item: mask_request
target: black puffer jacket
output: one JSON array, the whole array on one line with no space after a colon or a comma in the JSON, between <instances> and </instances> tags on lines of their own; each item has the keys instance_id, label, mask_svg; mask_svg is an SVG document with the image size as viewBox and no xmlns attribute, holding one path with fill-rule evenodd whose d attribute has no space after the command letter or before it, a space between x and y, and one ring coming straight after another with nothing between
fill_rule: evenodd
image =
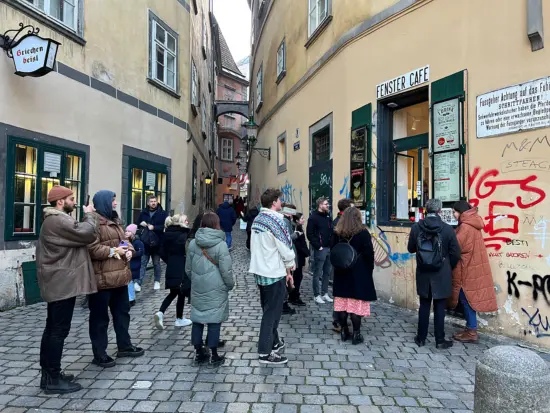
<instances>
[{"instance_id":1,"label":"black puffer jacket","mask_svg":"<svg viewBox=\"0 0 550 413\"><path fill-rule=\"evenodd\" d=\"M186 252L185 249L187 239L190 229L178 226L169 226L165 231L161 251L162 259L167 263L165 278L165 289L178 289L181 285L184 290L190 290L191 286L190 280L185 273Z\"/></svg>"},{"instance_id":2,"label":"black puffer jacket","mask_svg":"<svg viewBox=\"0 0 550 413\"><path fill-rule=\"evenodd\" d=\"M417 267L416 275L417 292L420 297L424 298L428 298L431 291L432 299L446 299L452 295L452 270L455 268L461 257L460 247L457 240L455 232L452 227L443 222L439 216L434 214L430 214L423 220L417 223L412 227L408 243L408 251L411 253L417 253L417 240L421 230L431 234L438 233L441 243L442 254L444 259L443 264L439 271L431 272L420 271Z\"/></svg>"}]
</instances>

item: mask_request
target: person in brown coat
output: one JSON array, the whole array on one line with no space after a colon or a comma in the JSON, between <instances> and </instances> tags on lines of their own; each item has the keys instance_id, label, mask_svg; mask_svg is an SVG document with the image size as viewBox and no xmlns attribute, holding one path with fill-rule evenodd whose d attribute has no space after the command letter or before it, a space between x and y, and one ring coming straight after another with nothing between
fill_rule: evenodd
<instances>
[{"instance_id":1,"label":"person in brown coat","mask_svg":"<svg viewBox=\"0 0 550 413\"><path fill-rule=\"evenodd\" d=\"M99 221L99 228L97 232L95 241L87 247L90 255L98 282L98 292L89 296L90 315L89 320L89 330L94 358L92 363L105 368L114 366L115 362L106 352L108 343L109 309L113 320L118 350L117 357L138 357L144 354L144 349L132 345L129 333L130 313L130 307L127 287L132 279L129 263L132 257L134 250L131 243L127 240L115 209L117 205L115 192L104 190L94 194L93 201Z\"/></svg>"},{"instance_id":2,"label":"person in brown coat","mask_svg":"<svg viewBox=\"0 0 550 413\"><path fill-rule=\"evenodd\" d=\"M42 371L40 387L48 394L64 394L78 391L82 388L80 384L73 382L75 376L63 374L61 370L61 360L65 340L69 334L77 295L78 296L97 292L97 285L92 265L86 246L95 240L95 234L98 222L91 206L83 207L84 214L82 223L78 223L70 214L75 209L75 196L69 188L55 185L48 193L47 199L51 206L44 209L44 215L36 250L37 278L42 298L47 302L47 318L40 349L40 363Z\"/></svg>"},{"instance_id":3,"label":"person in brown coat","mask_svg":"<svg viewBox=\"0 0 550 413\"><path fill-rule=\"evenodd\" d=\"M473 208L465 201L460 201L454 204L454 214L459 223L456 233L461 252L461 258L453 273L453 291L451 299L451 308L455 308L459 300L463 303L466 322L466 330L458 333L453 336L456 341L467 343L476 343L479 339L477 331L477 312L494 312L498 309L492 275L487 252L481 230L484 226L483 219L477 214L477 208Z\"/></svg>"}]
</instances>

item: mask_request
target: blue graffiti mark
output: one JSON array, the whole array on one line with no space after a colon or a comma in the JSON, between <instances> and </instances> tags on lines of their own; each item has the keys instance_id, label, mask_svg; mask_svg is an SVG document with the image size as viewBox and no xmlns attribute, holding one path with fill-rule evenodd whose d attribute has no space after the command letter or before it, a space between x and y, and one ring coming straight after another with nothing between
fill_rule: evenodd
<instances>
[{"instance_id":1,"label":"blue graffiti mark","mask_svg":"<svg viewBox=\"0 0 550 413\"><path fill-rule=\"evenodd\" d=\"M404 264L408 261L415 257L415 254L406 253L392 252L391 246L388 241L386 235L383 230L379 228L380 232L375 239L379 240L384 244L387 255L387 259L391 260L395 265L400 266ZM376 265L378 265L382 264L384 260Z\"/></svg>"},{"instance_id":2,"label":"blue graffiti mark","mask_svg":"<svg viewBox=\"0 0 550 413\"><path fill-rule=\"evenodd\" d=\"M342 197L343 194L345 194L344 196L348 198L350 197L349 182L350 176L348 175L344 177L344 182L341 189L340 189L339 193Z\"/></svg>"},{"instance_id":3,"label":"blue graffiti mark","mask_svg":"<svg viewBox=\"0 0 550 413\"><path fill-rule=\"evenodd\" d=\"M537 338L550 337L550 324L547 316L543 318L544 317L540 314L540 310L537 308L534 314L532 315L524 308L521 310L526 314L529 319L529 325L533 328Z\"/></svg>"},{"instance_id":4,"label":"blue graffiti mark","mask_svg":"<svg viewBox=\"0 0 550 413\"><path fill-rule=\"evenodd\" d=\"M281 186L281 190L283 194L282 197L282 201L286 203L294 204L298 209L298 206L301 213L303 210L303 194L302 189L298 189L294 188L292 184L287 180L283 186Z\"/></svg>"}]
</instances>

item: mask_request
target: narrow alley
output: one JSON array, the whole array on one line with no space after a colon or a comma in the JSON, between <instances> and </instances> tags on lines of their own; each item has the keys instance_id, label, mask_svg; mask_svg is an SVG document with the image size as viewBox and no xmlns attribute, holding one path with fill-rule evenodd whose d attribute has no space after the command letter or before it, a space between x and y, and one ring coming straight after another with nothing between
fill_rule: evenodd
<instances>
[{"instance_id":1,"label":"narrow alley","mask_svg":"<svg viewBox=\"0 0 550 413\"><path fill-rule=\"evenodd\" d=\"M417 348L413 341L416 328L416 313L381 303L373 304L373 316L364 320L365 344L354 346L349 343L343 344L331 328L331 308L318 306L311 300L293 316L283 316L281 331L287 343L285 354L290 360L284 368L263 368L257 362L256 346L260 320L259 296L253 278L248 273L248 252L244 246L243 232L236 231L233 265L238 284L231 297L231 317L222 327L222 338L227 340L225 365L217 369L193 367L193 349L190 343L190 328L178 329L173 326L175 316L173 307L167 311L165 331L157 331L153 324L153 315L164 296L163 290L156 292L147 283L132 311L130 332L135 344L146 349L144 358L122 359L114 368L104 369L91 365L92 355L88 331L88 310L77 306L62 363L66 372L75 373L84 390L69 395L46 397L39 389L40 366L38 362L39 346L46 313L44 304L22 307L0 313L0 412L21 413L41 412L133 412L246 413L341 413L354 412L463 413L472 411L473 399L475 360L484 350L496 344L484 337L478 345L456 344L451 350L436 350L432 335L427 347ZM114 355L116 348L111 328L109 354ZM303 291L310 290L310 277L306 277Z\"/></svg>"}]
</instances>

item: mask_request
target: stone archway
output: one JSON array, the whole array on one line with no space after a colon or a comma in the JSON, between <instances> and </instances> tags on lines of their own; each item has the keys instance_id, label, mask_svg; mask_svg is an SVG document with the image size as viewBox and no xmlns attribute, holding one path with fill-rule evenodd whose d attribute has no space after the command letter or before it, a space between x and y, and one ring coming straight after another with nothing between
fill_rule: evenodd
<instances>
[{"instance_id":1,"label":"stone archway","mask_svg":"<svg viewBox=\"0 0 550 413\"><path fill-rule=\"evenodd\" d=\"M215 117L216 119L221 116L225 114L233 113L238 114L248 119L249 117L249 101L243 101L241 102L237 101L215 101Z\"/></svg>"}]
</instances>

